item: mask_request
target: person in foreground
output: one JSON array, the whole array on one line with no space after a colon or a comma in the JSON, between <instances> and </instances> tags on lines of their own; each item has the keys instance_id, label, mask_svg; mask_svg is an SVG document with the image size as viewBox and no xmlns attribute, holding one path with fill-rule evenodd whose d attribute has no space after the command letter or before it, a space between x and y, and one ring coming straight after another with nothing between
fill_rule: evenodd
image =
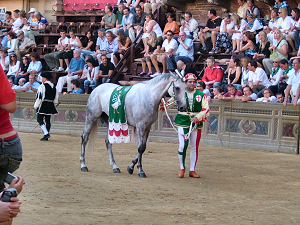
<instances>
[{"instance_id":1,"label":"person in foreground","mask_svg":"<svg viewBox=\"0 0 300 225\"><path fill-rule=\"evenodd\" d=\"M59 114L58 113L55 106L58 102L58 94L56 89L54 85L50 80L52 79L52 76L50 72L43 72L41 76L42 76L42 82L43 82L38 89L36 97L36 101L34 105L34 109L37 110L37 121L39 124L44 134L43 138L39 139L42 141L48 141L48 138L50 138L50 134L49 134L51 126L50 119L51 119L51 115L55 114ZM46 125L45 126L44 119L45 118Z\"/></svg>"},{"instance_id":2,"label":"person in foreground","mask_svg":"<svg viewBox=\"0 0 300 225\"><path fill-rule=\"evenodd\" d=\"M178 154L179 158L180 166L179 178L183 178L185 171L185 164L186 152L189 142L191 147L190 160L190 166L189 177L199 178L200 177L195 171L196 164L198 159L198 147L200 142L201 136L201 129L205 120L207 120L207 116L209 115L209 106L207 96L202 92L196 89L195 88L196 81L197 79L195 75L190 73L185 76L186 90L186 99L188 112L178 112L176 117L174 123L178 128L179 147ZM193 127L196 127L190 133L189 138L187 135L191 129L191 122Z\"/></svg>"}]
</instances>

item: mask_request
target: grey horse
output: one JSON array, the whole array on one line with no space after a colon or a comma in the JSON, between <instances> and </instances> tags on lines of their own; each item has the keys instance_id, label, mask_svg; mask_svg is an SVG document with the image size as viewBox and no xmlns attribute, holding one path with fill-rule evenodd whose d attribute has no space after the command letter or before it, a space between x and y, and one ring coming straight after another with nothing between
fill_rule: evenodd
<instances>
[{"instance_id":1,"label":"grey horse","mask_svg":"<svg viewBox=\"0 0 300 225\"><path fill-rule=\"evenodd\" d=\"M171 73L168 73L154 78L148 81L138 83L132 86L131 90L127 94L125 98L125 109L128 125L133 127L136 133L138 144L138 153L132 161L132 165L128 166L127 171L132 174L136 163L139 170L139 177L146 177L146 175L142 168L142 155L146 148L146 143L152 124L157 120L158 114L158 108L162 98L168 93L175 98L179 111L186 111L187 107L186 103L185 88L185 84L181 78ZM81 155L80 159L82 171L89 171L85 163L85 156L86 144L88 149L92 149L97 135L97 122L100 117L108 124L109 107L109 103L112 92L119 85L108 83L99 86L92 92L88 100L87 105L85 126L82 136ZM107 148L111 165L115 173L119 173L120 171L115 162L112 151L112 145L109 141L107 136L106 143Z\"/></svg>"}]
</instances>

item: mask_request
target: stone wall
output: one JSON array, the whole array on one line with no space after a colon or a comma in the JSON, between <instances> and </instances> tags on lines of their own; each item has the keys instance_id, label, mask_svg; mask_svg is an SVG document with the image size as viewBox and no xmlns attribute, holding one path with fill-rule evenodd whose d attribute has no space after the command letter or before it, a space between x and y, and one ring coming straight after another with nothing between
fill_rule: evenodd
<instances>
[{"instance_id":1,"label":"stone wall","mask_svg":"<svg viewBox=\"0 0 300 225\"><path fill-rule=\"evenodd\" d=\"M288 153L296 153L299 119L299 106L295 107L290 104L284 108L282 104L274 103L263 103L249 102L245 103L237 101L227 101L213 100L210 105L210 112L209 123L205 123L202 132L201 145L230 147L246 149L263 150ZM51 117L52 123L51 133L77 135L81 135L84 127L86 110L86 103L89 95L68 95L60 97L59 114ZM33 109L35 95L30 93L17 93L17 99L18 109L11 117L14 128L19 131L29 132L37 125L35 112ZM164 112L159 112L158 120L153 125L150 134L150 141L171 142L178 142L177 134L172 128ZM104 124L99 120L99 135L105 137L107 132ZM170 108L169 113L172 119L175 118L177 111ZM41 133L41 129L38 127L32 131Z\"/></svg>"}]
</instances>

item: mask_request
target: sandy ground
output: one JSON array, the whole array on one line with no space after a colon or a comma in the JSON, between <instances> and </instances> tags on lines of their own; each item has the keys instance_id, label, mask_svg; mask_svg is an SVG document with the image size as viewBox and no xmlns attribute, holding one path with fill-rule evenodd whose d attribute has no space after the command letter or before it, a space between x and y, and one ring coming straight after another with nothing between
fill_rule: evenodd
<instances>
[{"instance_id":1,"label":"sandy ground","mask_svg":"<svg viewBox=\"0 0 300 225\"><path fill-rule=\"evenodd\" d=\"M48 142L38 141L43 135L20 133L24 152L24 159L19 170L14 174L24 176L26 183L23 190L19 197L23 202L19 216L13 220L15 225L44 225L55 224L60 225L93 224L300 224L300 187L299 156L295 155L248 150L206 147L201 147L196 171L201 175L201 179L189 178L187 172L185 178L181 179L177 177L179 166L177 155L177 144L169 143L149 143L143 158L143 165L147 178L139 178L137 168L132 176L125 170L137 152L136 144L126 144L114 145L114 153L116 162L121 170L121 174L114 174L110 165L103 138L97 140L97 149L93 152L87 153L86 162L90 172L86 173L80 171L80 137L60 135L53 135Z\"/></svg>"}]
</instances>

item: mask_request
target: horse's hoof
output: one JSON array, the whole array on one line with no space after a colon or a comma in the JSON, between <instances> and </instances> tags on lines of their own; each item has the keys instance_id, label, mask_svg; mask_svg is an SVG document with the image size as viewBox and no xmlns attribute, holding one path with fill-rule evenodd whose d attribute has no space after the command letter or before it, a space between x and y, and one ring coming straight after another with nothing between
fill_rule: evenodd
<instances>
[{"instance_id":1,"label":"horse's hoof","mask_svg":"<svg viewBox=\"0 0 300 225\"><path fill-rule=\"evenodd\" d=\"M140 173L138 174L140 178L146 178L146 174L143 172L144 173Z\"/></svg>"},{"instance_id":2,"label":"horse's hoof","mask_svg":"<svg viewBox=\"0 0 300 225\"><path fill-rule=\"evenodd\" d=\"M129 165L127 168L127 170L129 174L133 174L133 170L134 171Z\"/></svg>"},{"instance_id":3,"label":"horse's hoof","mask_svg":"<svg viewBox=\"0 0 300 225\"><path fill-rule=\"evenodd\" d=\"M121 173L120 169L118 168L114 168L113 171L115 173Z\"/></svg>"},{"instance_id":4,"label":"horse's hoof","mask_svg":"<svg viewBox=\"0 0 300 225\"><path fill-rule=\"evenodd\" d=\"M87 167L83 167L82 166L81 171L86 172L88 172L88 168Z\"/></svg>"}]
</instances>

